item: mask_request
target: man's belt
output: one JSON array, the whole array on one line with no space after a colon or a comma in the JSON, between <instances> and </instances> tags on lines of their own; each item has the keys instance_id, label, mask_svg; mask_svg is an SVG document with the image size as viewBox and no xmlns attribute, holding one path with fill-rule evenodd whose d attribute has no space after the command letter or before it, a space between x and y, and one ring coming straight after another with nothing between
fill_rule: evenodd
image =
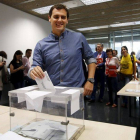
<instances>
[{"instance_id":1,"label":"man's belt","mask_svg":"<svg viewBox=\"0 0 140 140\"><path fill-rule=\"evenodd\" d=\"M96 71L97 70L100 69L104 69L104 67L97 67Z\"/></svg>"}]
</instances>

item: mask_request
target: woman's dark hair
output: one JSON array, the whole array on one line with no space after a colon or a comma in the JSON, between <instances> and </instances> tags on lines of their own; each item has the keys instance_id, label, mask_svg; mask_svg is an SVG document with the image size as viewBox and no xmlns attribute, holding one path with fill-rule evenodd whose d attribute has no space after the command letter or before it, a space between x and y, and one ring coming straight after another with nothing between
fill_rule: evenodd
<instances>
[{"instance_id":1,"label":"woman's dark hair","mask_svg":"<svg viewBox=\"0 0 140 140\"><path fill-rule=\"evenodd\" d=\"M53 16L52 15L52 11L56 8L58 10L64 9L67 13L67 19L69 19L69 12L66 6L62 4L57 4L53 6L52 6L49 12L49 17Z\"/></svg>"},{"instance_id":2,"label":"woman's dark hair","mask_svg":"<svg viewBox=\"0 0 140 140\"><path fill-rule=\"evenodd\" d=\"M135 55L135 52L133 51L132 50L131 55Z\"/></svg>"},{"instance_id":3,"label":"woman's dark hair","mask_svg":"<svg viewBox=\"0 0 140 140\"><path fill-rule=\"evenodd\" d=\"M126 46L122 46L121 48L121 52L122 52L122 48L125 48L127 51L128 53L128 48Z\"/></svg>"},{"instance_id":4,"label":"woman's dark hair","mask_svg":"<svg viewBox=\"0 0 140 140\"><path fill-rule=\"evenodd\" d=\"M7 55L4 51L0 51L0 56L2 56L2 57L7 59Z\"/></svg>"},{"instance_id":5,"label":"woman's dark hair","mask_svg":"<svg viewBox=\"0 0 140 140\"><path fill-rule=\"evenodd\" d=\"M23 55L22 51L18 50L17 50L14 55L13 58L14 61L18 60L16 59L16 55Z\"/></svg>"},{"instance_id":6,"label":"woman's dark hair","mask_svg":"<svg viewBox=\"0 0 140 140\"><path fill-rule=\"evenodd\" d=\"M106 53L111 52L112 52L113 55L113 50L112 49L108 49L107 48Z\"/></svg>"}]
</instances>

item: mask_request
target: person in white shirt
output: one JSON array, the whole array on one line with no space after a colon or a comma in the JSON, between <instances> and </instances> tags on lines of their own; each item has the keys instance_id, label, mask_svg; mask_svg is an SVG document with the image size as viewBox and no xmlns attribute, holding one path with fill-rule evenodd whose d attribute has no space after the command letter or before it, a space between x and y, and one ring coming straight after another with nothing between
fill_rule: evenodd
<instances>
[{"instance_id":1,"label":"person in white shirt","mask_svg":"<svg viewBox=\"0 0 140 140\"><path fill-rule=\"evenodd\" d=\"M31 49L27 49L25 53L25 55L22 59L22 62L25 67L24 72L24 79L26 84L24 85L27 86L36 85L36 84L35 80L32 79L27 76L28 72L31 67L29 59L31 57L32 51Z\"/></svg>"},{"instance_id":2,"label":"person in white shirt","mask_svg":"<svg viewBox=\"0 0 140 140\"><path fill-rule=\"evenodd\" d=\"M107 49L106 52L107 56L105 66L105 74L107 78L107 83L109 91L108 90L109 98L109 102L105 104L108 106L108 105L112 105L112 107L117 107L117 93L118 89L117 74L117 68L119 71L119 62L117 58L118 57L113 57L113 50L111 49ZM113 102L113 91L115 94L115 99Z\"/></svg>"}]
</instances>

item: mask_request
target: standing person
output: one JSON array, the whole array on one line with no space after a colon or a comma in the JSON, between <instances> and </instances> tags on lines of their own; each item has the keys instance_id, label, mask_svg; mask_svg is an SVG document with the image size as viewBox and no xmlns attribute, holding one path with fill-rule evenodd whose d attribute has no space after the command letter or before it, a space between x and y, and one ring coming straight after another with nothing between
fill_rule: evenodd
<instances>
[{"instance_id":1,"label":"standing person","mask_svg":"<svg viewBox=\"0 0 140 140\"><path fill-rule=\"evenodd\" d=\"M88 102L93 103L91 102L95 102L95 96L98 84L99 82L100 84L100 93L98 101L101 102L103 102L104 91L105 81L105 62L106 56L107 58L106 52L103 51L103 44L99 43L97 45L97 52L94 53L94 59L95 57L97 61L96 68L95 76L94 79L95 77L94 89L92 93L91 98Z\"/></svg>"},{"instance_id":2,"label":"standing person","mask_svg":"<svg viewBox=\"0 0 140 140\"><path fill-rule=\"evenodd\" d=\"M0 102L1 100L2 93L3 87L3 80L2 79L4 74L8 73L6 65L7 54L3 51L0 51Z\"/></svg>"},{"instance_id":3,"label":"standing person","mask_svg":"<svg viewBox=\"0 0 140 140\"><path fill-rule=\"evenodd\" d=\"M24 76L23 71L25 67L22 62L22 57L23 53L19 50L17 50L14 55L13 59L10 63L10 71L11 75L10 79L15 89L21 88L24 87Z\"/></svg>"},{"instance_id":4,"label":"standing person","mask_svg":"<svg viewBox=\"0 0 140 140\"><path fill-rule=\"evenodd\" d=\"M46 70L51 79L53 84L56 85L60 86L77 87L81 87L85 80L85 78L82 63L82 59L86 59L85 60L88 66L88 78L84 86L84 95L89 95L92 93L94 81L95 64L96 60L93 57L93 53L87 42L85 38L81 33L73 32L69 31L65 29L67 24L68 24L69 12L65 5L59 4L56 5L52 6L49 12L49 16L48 17L52 27L52 32L49 36L38 42L34 50L33 63L32 67L29 72L29 76L33 79L37 78L43 78L44 76L42 69Z\"/></svg>"},{"instance_id":5,"label":"standing person","mask_svg":"<svg viewBox=\"0 0 140 140\"><path fill-rule=\"evenodd\" d=\"M29 70L31 66L29 60L30 56L31 58L32 50L31 49L27 49L25 53L25 55L22 59L23 66L25 66L24 73L24 80L25 80L27 85L25 86L29 86L34 85L36 84L35 80L33 80L27 76Z\"/></svg>"},{"instance_id":6,"label":"standing person","mask_svg":"<svg viewBox=\"0 0 140 140\"><path fill-rule=\"evenodd\" d=\"M136 55L136 57L137 61L136 59L137 64L138 76L136 77L140 78L140 50L139 50Z\"/></svg>"},{"instance_id":7,"label":"standing person","mask_svg":"<svg viewBox=\"0 0 140 140\"><path fill-rule=\"evenodd\" d=\"M119 68L119 62L117 58L115 57L113 57L113 53L112 49L107 49L106 52L107 56L105 66L105 71L107 82L108 87L109 91L108 90L109 98L109 102L105 104L108 106L108 105L112 105L112 107L117 107L117 93L118 89L117 74L117 68ZM115 94L115 99L113 102L113 91Z\"/></svg>"},{"instance_id":8,"label":"standing person","mask_svg":"<svg viewBox=\"0 0 140 140\"><path fill-rule=\"evenodd\" d=\"M117 50L113 50L113 57L116 57L119 61L119 57L116 55L118 55L118 51Z\"/></svg>"},{"instance_id":9,"label":"standing person","mask_svg":"<svg viewBox=\"0 0 140 140\"><path fill-rule=\"evenodd\" d=\"M128 53L128 48L126 46L122 46L121 49L122 54L122 58L120 64L120 72L121 76L120 74L121 79L120 84L121 82L121 88L123 88L131 79L132 81L132 76L134 76L134 79L138 79L136 77L136 58L133 54L133 56L130 56ZM123 105L121 106L126 107L127 107L127 97L124 97L123 100Z\"/></svg>"}]
</instances>

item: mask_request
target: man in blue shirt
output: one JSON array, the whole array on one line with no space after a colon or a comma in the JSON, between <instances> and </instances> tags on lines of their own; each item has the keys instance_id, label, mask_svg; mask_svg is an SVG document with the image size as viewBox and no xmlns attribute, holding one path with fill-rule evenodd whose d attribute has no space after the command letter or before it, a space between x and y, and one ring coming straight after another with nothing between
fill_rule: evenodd
<instances>
[{"instance_id":1,"label":"man in blue shirt","mask_svg":"<svg viewBox=\"0 0 140 140\"><path fill-rule=\"evenodd\" d=\"M88 71L89 69L88 77L87 81L84 86L84 95L89 95L92 93L94 81L95 65L96 60L94 59L93 54L85 38L81 33L73 32L65 30L66 24L68 24L69 12L65 6L61 4L53 5L49 12L49 21L51 24L52 28L52 32L49 36L38 42L36 46L34 51L33 62L32 68L30 70L28 74L32 79L39 78L43 78L44 76L43 70L47 71L53 84L59 86L78 87L82 87L83 84L85 80L84 73L82 65L82 60L85 59L85 60L88 65Z\"/></svg>"},{"instance_id":2,"label":"man in blue shirt","mask_svg":"<svg viewBox=\"0 0 140 140\"><path fill-rule=\"evenodd\" d=\"M100 84L100 93L98 101L101 102L103 102L104 91L105 81L105 62L107 57L106 52L103 51L103 44L99 43L97 45L97 50L94 54L94 58L96 58L97 62L96 67L95 78L94 76L95 80L94 89L92 95L91 94L91 99L89 101L90 103L95 102L95 96L98 84L99 82Z\"/></svg>"}]
</instances>

